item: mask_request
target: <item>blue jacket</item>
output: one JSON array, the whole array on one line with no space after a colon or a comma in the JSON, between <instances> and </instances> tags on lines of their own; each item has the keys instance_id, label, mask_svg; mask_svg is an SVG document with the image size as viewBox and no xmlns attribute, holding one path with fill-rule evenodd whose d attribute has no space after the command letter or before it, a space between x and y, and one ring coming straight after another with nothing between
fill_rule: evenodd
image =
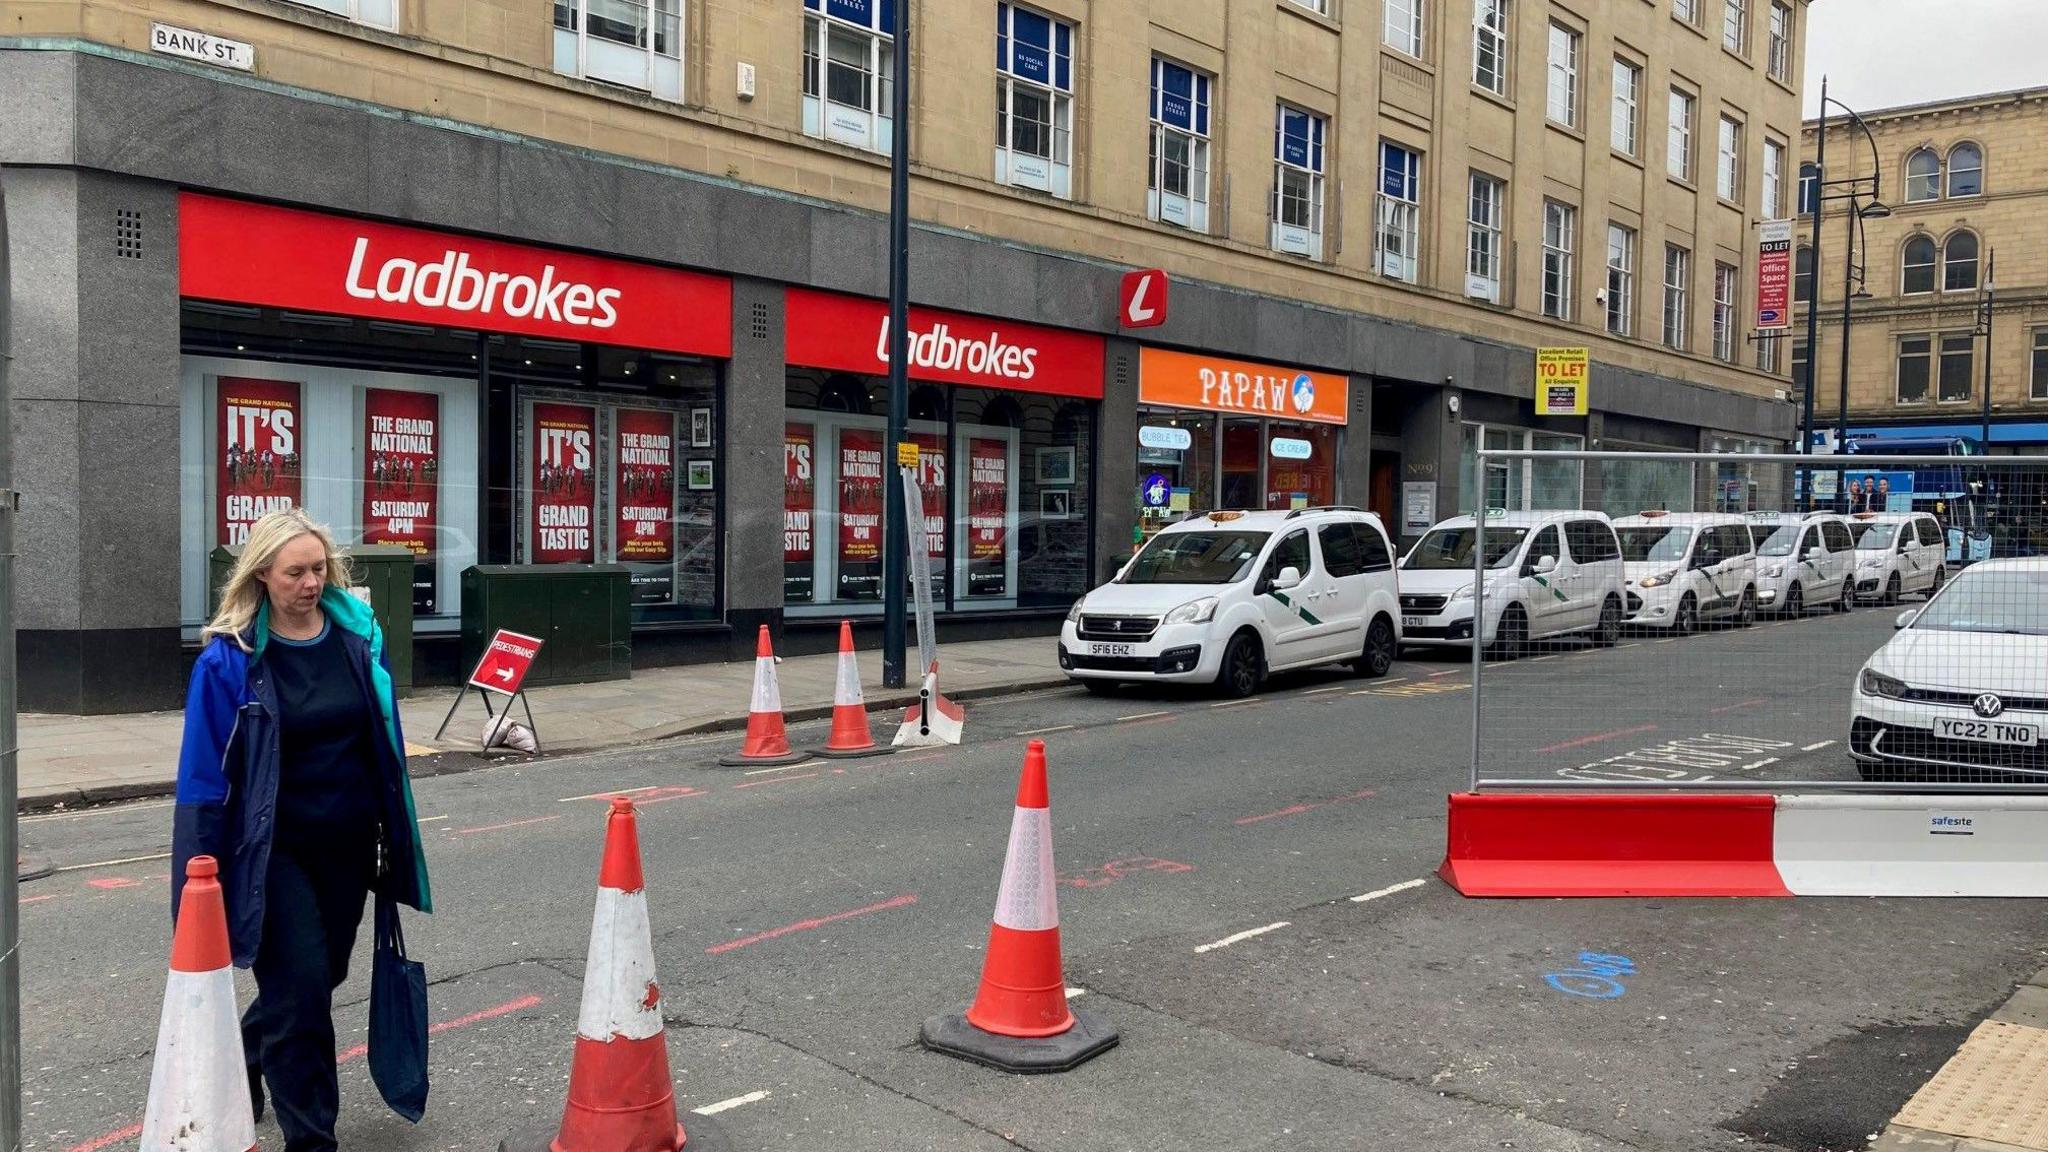
<instances>
[{"instance_id":1,"label":"blue jacket","mask_svg":"<svg viewBox=\"0 0 2048 1152\"><path fill-rule=\"evenodd\" d=\"M278 698L262 656L269 639L267 603L260 607L250 637L252 653L224 638L216 638L201 652L193 671L187 700L174 813L172 891L172 918L177 915L188 860L197 855L212 855L220 864L234 964L247 968L256 957L264 918L264 884L271 847L280 770ZM390 871L379 891L422 912L431 912L431 898L394 689L383 650L383 634L367 604L331 586L322 594L321 607L340 633L362 692L375 703L380 738L372 741L380 783L380 806L391 849Z\"/></svg>"}]
</instances>

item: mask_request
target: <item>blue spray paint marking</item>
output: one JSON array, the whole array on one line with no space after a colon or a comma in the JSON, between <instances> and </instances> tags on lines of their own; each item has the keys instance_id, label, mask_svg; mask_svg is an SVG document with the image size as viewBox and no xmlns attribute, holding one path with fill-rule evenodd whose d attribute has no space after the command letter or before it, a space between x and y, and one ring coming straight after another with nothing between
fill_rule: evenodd
<instances>
[{"instance_id":1,"label":"blue spray paint marking","mask_svg":"<svg viewBox=\"0 0 2048 1152\"><path fill-rule=\"evenodd\" d=\"M1554 989L1565 994L1586 998L1611 999L1622 997L1627 989L1618 977L1633 975L1637 970L1631 958L1619 955L1581 951L1577 958L1577 966L1561 972L1547 973L1543 979Z\"/></svg>"}]
</instances>

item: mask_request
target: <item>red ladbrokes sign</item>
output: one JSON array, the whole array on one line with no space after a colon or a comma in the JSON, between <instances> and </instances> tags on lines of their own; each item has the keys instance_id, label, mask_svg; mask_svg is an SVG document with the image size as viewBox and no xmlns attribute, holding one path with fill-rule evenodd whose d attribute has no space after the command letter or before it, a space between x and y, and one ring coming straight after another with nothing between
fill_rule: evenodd
<instances>
[{"instance_id":1,"label":"red ladbrokes sign","mask_svg":"<svg viewBox=\"0 0 2048 1152\"><path fill-rule=\"evenodd\" d=\"M180 198L180 295L187 297L591 342L724 358L731 354L731 284L728 279L643 264L184 192Z\"/></svg>"},{"instance_id":2,"label":"red ladbrokes sign","mask_svg":"<svg viewBox=\"0 0 2048 1152\"><path fill-rule=\"evenodd\" d=\"M913 307L909 314L909 374L913 379L1094 399L1103 396L1105 340L1089 334ZM789 364L874 375L887 373L890 347L887 305L880 301L792 287L785 292L785 356Z\"/></svg>"}]
</instances>

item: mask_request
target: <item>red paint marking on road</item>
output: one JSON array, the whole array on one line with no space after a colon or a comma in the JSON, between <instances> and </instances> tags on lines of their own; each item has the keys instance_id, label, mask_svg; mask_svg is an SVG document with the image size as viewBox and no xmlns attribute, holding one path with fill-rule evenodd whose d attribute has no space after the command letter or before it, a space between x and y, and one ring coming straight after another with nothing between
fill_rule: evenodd
<instances>
[{"instance_id":1,"label":"red paint marking on road","mask_svg":"<svg viewBox=\"0 0 2048 1152\"><path fill-rule=\"evenodd\" d=\"M1710 710L1710 714L1717 715L1767 703L1766 699L1759 698L1744 701Z\"/></svg>"},{"instance_id":2,"label":"red paint marking on road","mask_svg":"<svg viewBox=\"0 0 2048 1152\"><path fill-rule=\"evenodd\" d=\"M761 786L799 780L818 778L822 774L818 772L788 776L781 776L733 785L735 791Z\"/></svg>"},{"instance_id":3,"label":"red paint marking on road","mask_svg":"<svg viewBox=\"0 0 2048 1152\"><path fill-rule=\"evenodd\" d=\"M452 830L453 835L463 835L502 830L548 822L562 818L559 814L484 826Z\"/></svg>"},{"instance_id":4,"label":"red paint marking on road","mask_svg":"<svg viewBox=\"0 0 2048 1152\"><path fill-rule=\"evenodd\" d=\"M27 905L57 899L62 894L46 894L36 896L21 898L17 901L19 905Z\"/></svg>"},{"instance_id":5,"label":"red paint marking on road","mask_svg":"<svg viewBox=\"0 0 2048 1152\"><path fill-rule=\"evenodd\" d=\"M1181 873L1194 871L1193 865L1153 857L1139 857L1116 860L1077 876L1061 876L1056 878L1056 883L1082 889L1104 887L1135 872L1144 871L1148 872Z\"/></svg>"},{"instance_id":6,"label":"red paint marking on road","mask_svg":"<svg viewBox=\"0 0 2048 1152\"><path fill-rule=\"evenodd\" d=\"M495 1007L433 1025L428 1030L430 1035L437 1035L514 1013L544 1003L544 998L538 995L529 995ZM337 1054L337 1063L344 1062L363 1057L368 1051L367 1045L358 1045Z\"/></svg>"},{"instance_id":7,"label":"red paint marking on road","mask_svg":"<svg viewBox=\"0 0 2048 1152\"><path fill-rule=\"evenodd\" d=\"M913 894L906 894L890 900L853 910L807 920L706 948L706 954L718 955L801 931L811 930L837 922L869 914L917 904L917 897Z\"/></svg>"},{"instance_id":8,"label":"red paint marking on road","mask_svg":"<svg viewBox=\"0 0 2048 1152\"><path fill-rule=\"evenodd\" d=\"M1258 823L1268 820L1300 814L1329 805L1368 798L1375 794L1371 789L1322 801L1302 803L1275 811L1237 819L1233 823L1240 826Z\"/></svg>"},{"instance_id":9,"label":"red paint marking on road","mask_svg":"<svg viewBox=\"0 0 2048 1152\"><path fill-rule=\"evenodd\" d=\"M101 1136L69 1148L64 1152L100 1152L104 1149L133 1140L141 1136L143 1128L142 1124L138 1123L133 1125Z\"/></svg>"},{"instance_id":10,"label":"red paint marking on road","mask_svg":"<svg viewBox=\"0 0 2048 1152\"><path fill-rule=\"evenodd\" d=\"M131 878L114 877L88 880L87 884L95 889L110 890L136 886L141 882Z\"/></svg>"},{"instance_id":11,"label":"red paint marking on road","mask_svg":"<svg viewBox=\"0 0 2048 1152\"><path fill-rule=\"evenodd\" d=\"M1579 738L1559 743L1534 750L1535 754L1540 754L1561 751L1656 730L1657 724L1646 724L1638 726Z\"/></svg>"}]
</instances>

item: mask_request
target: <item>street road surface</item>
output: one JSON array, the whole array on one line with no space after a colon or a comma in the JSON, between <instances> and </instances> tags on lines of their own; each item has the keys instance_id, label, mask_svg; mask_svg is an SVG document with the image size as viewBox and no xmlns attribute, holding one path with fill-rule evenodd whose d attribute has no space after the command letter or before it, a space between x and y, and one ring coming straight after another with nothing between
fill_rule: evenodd
<instances>
[{"instance_id":1,"label":"street road surface","mask_svg":"<svg viewBox=\"0 0 2048 1152\"><path fill-rule=\"evenodd\" d=\"M509 1131L552 1128L562 1105L608 794L635 790L672 1054L684 1108L714 1110L735 1148L845 1152L1256 1149L1806 1150L1859 1148L2011 988L2048 962L2048 906L2023 901L1749 900L1466 901L1433 878L1443 850L1445 794L1466 782L1472 685L1465 662L1452 654L1404 660L1377 683L1330 672L1284 679L1244 704L1164 691L1099 699L1066 689L970 705L966 747L750 774L710 767L736 736L498 767L416 781L440 913L406 929L433 982L433 1096L427 1121L410 1129L379 1106L362 1060L367 932L341 1003L345 1148L487 1150ZM1849 676L1890 633L1890 611L1598 651L1570 642L1485 672L1487 707L1512 727L1488 736L1489 775L1632 774L1670 740L1722 733L1783 745L1783 755L1731 757L1708 775L1852 775L1840 751ZM157 802L28 820L29 849L69 872L23 887L27 1149L70 1152L132 1147L144 1103L167 954L167 806ZM963 1009L976 988L1025 740L1047 741L1068 983L1122 1030L1122 1046L1071 1074L1020 1079L924 1052L914 1042L922 1017ZM798 743L823 741L823 724L795 728ZM1794 673L1750 668L1770 652Z\"/></svg>"}]
</instances>

